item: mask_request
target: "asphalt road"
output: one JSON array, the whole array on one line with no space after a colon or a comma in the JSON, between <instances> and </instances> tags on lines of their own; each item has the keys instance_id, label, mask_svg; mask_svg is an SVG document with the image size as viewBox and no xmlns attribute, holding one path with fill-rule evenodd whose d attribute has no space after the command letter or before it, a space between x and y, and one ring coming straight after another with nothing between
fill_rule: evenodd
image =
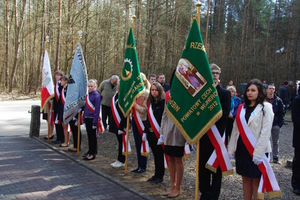
<instances>
[{"instance_id":1,"label":"asphalt road","mask_svg":"<svg viewBox=\"0 0 300 200\"><path fill-rule=\"evenodd\" d=\"M29 133L31 114L27 111L30 111L32 105L40 105L40 100L35 100L37 101L6 101L0 102L0 136L20 136L20 135L24 136L29 135ZM42 120L42 114L41 116L41 126L40 131L44 133L48 132L47 131L47 125L45 120Z\"/></svg>"}]
</instances>

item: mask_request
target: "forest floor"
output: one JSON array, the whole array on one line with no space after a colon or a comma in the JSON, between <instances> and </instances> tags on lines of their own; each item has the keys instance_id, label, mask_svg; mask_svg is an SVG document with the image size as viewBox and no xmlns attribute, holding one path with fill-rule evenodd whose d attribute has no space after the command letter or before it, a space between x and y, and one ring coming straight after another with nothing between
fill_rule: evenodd
<instances>
[{"instance_id":1,"label":"forest floor","mask_svg":"<svg viewBox=\"0 0 300 200\"><path fill-rule=\"evenodd\" d=\"M117 139L115 134L106 131L98 137L98 153L96 159L92 161L83 161L91 166L130 186L154 199L167 199L167 197L162 195L169 188L170 184L169 172L166 171L164 178L164 182L156 185L155 185L145 181L154 174L154 162L152 152L148 157L147 172L143 174L135 174L130 171L137 167L137 161L133 137L131 131L129 136L132 152L128 157L128 170L126 175L124 172L124 167L116 169L109 165L117 159ZM298 195L297 197L292 191L291 182L291 176L292 172L291 167L287 164L293 159L292 136L293 125L290 119L290 112L287 112L286 117L286 121L289 125L284 125L281 129L279 146L280 146L279 156L282 164L271 164L282 193L282 199L300 199ZM195 181L196 151L191 151L191 158L184 161L184 177L182 183L182 192L176 199L194 199L195 189ZM229 200L229 199L236 200L243 199L242 184L241 176L240 176L235 173L232 175L223 177L220 198L218 199ZM88 149L87 135L84 127L82 125L81 129L83 134L80 156L73 152L69 152L66 148L50 143L74 157L82 160L82 156ZM18 100L39 99L39 95L26 95L14 93L12 94L0 93L0 101L9 100ZM41 132L40 136L41 140L47 134ZM232 163L235 170L235 161L232 159ZM71 136L71 148L73 142ZM267 199L267 193L264 198Z\"/></svg>"}]
</instances>

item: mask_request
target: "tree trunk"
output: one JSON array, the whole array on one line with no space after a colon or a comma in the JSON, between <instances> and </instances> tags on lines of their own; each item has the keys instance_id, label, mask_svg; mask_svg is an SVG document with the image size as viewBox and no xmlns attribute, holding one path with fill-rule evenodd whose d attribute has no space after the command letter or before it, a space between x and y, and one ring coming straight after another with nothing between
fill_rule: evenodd
<instances>
[{"instance_id":1,"label":"tree trunk","mask_svg":"<svg viewBox=\"0 0 300 200\"><path fill-rule=\"evenodd\" d=\"M5 67L5 89L9 88L8 87L9 77L9 55L10 57L9 50L9 45L10 41L9 36L10 28L9 30L10 25L9 20L9 0L6 0L6 12L5 10L6 16L5 15L6 19L6 50Z\"/></svg>"},{"instance_id":2,"label":"tree trunk","mask_svg":"<svg viewBox=\"0 0 300 200\"><path fill-rule=\"evenodd\" d=\"M61 8L62 0L59 0L58 3L58 22L57 39L56 56L55 67L55 71L60 69L59 64L60 53L61 39L60 41L61 35L61 21L62 23L61 14Z\"/></svg>"}]
</instances>

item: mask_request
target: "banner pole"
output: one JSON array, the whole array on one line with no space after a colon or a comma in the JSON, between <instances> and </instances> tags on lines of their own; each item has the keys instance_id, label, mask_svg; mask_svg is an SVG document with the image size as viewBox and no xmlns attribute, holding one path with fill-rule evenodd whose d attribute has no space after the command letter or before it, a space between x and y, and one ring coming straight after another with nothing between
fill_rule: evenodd
<instances>
[{"instance_id":1,"label":"banner pole","mask_svg":"<svg viewBox=\"0 0 300 200\"><path fill-rule=\"evenodd\" d=\"M127 174L127 170L128 158L128 148L129 134L129 115L130 115L129 113L127 117L126 132L126 145L125 160L125 172L123 173Z\"/></svg>"},{"instance_id":2,"label":"banner pole","mask_svg":"<svg viewBox=\"0 0 300 200\"><path fill-rule=\"evenodd\" d=\"M79 148L80 150L80 127L81 123L80 125L81 119L81 112L79 112L78 115L78 119L77 124L78 128L77 137L77 155L79 155L79 150L80 152Z\"/></svg>"},{"instance_id":3,"label":"banner pole","mask_svg":"<svg viewBox=\"0 0 300 200\"><path fill-rule=\"evenodd\" d=\"M200 138L197 143L197 147L196 160L196 170L195 187L195 200L199 199L198 198L198 191L199 175L199 162L200 146ZM201 30L200 27L200 8L201 4L199 0L198 0L195 5L196 5L197 9L197 18L196 18L198 23L199 29L200 30Z\"/></svg>"},{"instance_id":4,"label":"banner pole","mask_svg":"<svg viewBox=\"0 0 300 200\"><path fill-rule=\"evenodd\" d=\"M50 123L49 125L50 121L50 117L49 119L50 115L50 107L47 114L47 121L48 135L47 133L48 137L47 135L48 139L47 137L47 142L50 143L50 137L49 139L50 135ZM49 104L45 106L51 105L49 103L49 102L49 100L47 104Z\"/></svg>"}]
</instances>

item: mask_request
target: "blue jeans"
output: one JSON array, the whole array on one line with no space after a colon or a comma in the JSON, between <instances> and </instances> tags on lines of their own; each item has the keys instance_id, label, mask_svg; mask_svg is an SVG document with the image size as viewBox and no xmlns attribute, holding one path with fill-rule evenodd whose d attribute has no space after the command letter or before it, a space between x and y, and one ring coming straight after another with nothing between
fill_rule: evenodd
<instances>
[{"instance_id":1,"label":"blue jeans","mask_svg":"<svg viewBox=\"0 0 300 200\"><path fill-rule=\"evenodd\" d=\"M138 168L143 169L147 170L146 169L147 165L147 157L141 155L141 149L142 139L141 135L138 130L137 126L134 119L132 119L132 129L135 142L136 151L137 155L138 163ZM144 125L146 124L143 121Z\"/></svg>"},{"instance_id":2,"label":"blue jeans","mask_svg":"<svg viewBox=\"0 0 300 200\"><path fill-rule=\"evenodd\" d=\"M273 145L272 151L273 155L273 158L278 158L279 147L278 143L279 145L279 139L280 127L278 126L273 126L271 130L272 141Z\"/></svg>"}]
</instances>

